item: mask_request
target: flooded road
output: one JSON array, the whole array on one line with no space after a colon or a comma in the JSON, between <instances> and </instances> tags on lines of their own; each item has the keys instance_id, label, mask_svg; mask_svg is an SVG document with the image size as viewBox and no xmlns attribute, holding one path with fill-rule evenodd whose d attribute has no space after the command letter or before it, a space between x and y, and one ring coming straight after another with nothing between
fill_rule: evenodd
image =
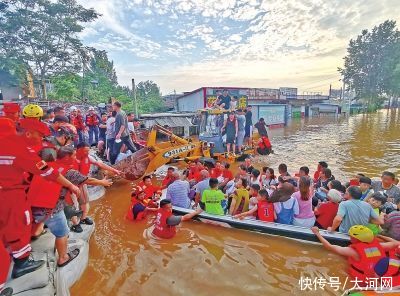
<instances>
[{"instance_id":1,"label":"flooded road","mask_svg":"<svg viewBox=\"0 0 400 296\"><path fill-rule=\"evenodd\" d=\"M303 295L299 281L301 277L320 278L339 277L342 288L346 277L346 263L343 258L328 253L318 244L302 243L288 239L202 224L194 221L186 222L180 227L176 237L167 241L152 241L143 236L144 230L151 225L153 218L137 223L128 222L124 218L130 202L130 183L120 182L108 189L105 197L92 203L91 214L97 223L95 232L90 243L90 256L89 265L81 279L71 290L72 295L232 295ZM326 160L338 180L345 181L351 176L360 172L372 177L379 176L382 171L390 170L398 174L400 145L399 112L382 110L377 114L359 115L349 118L313 118L291 122L287 127L270 131L275 155L259 157L254 161L256 167L271 166L276 169L280 162L286 163L291 173L297 172L300 166L307 165L313 173L319 160ZM325 286L325 290L319 290L317 285L317 290L306 295L340 295L340 291L334 291L333 287Z\"/></svg>"}]
</instances>

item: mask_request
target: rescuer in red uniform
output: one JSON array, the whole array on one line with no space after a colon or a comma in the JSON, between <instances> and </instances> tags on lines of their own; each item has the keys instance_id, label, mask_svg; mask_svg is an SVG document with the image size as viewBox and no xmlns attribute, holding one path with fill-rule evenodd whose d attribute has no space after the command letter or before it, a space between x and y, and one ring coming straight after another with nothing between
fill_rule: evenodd
<instances>
[{"instance_id":1,"label":"rescuer in red uniform","mask_svg":"<svg viewBox=\"0 0 400 296\"><path fill-rule=\"evenodd\" d=\"M3 110L4 116L10 119L14 122L18 122L20 115L21 110L19 105L18 103L10 102L7 102L3 103Z\"/></svg>"},{"instance_id":2,"label":"rescuer in red uniform","mask_svg":"<svg viewBox=\"0 0 400 296\"><path fill-rule=\"evenodd\" d=\"M0 120L0 137L2 145L0 146L0 235L2 243L11 253L14 260L14 267L12 273L13 279L34 271L39 268L44 264L44 260L34 261L28 258L31 250L30 242L31 232L31 213L30 204L27 198L26 191L28 187L24 180L24 172L39 175L46 179L58 182L74 193L79 194L79 188L75 186L63 177L56 171L38 156L30 146L38 145L44 136L49 134L49 130L45 124L35 119L20 119L21 134L17 136L15 124L12 120L2 117ZM8 255L0 245L0 291L6 280L10 264L10 259Z\"/></svg>"},{"instance_id":3,"label":"rescuer in red uniform","mask_svg":"<svg viewBox=\"0 0 400 296\"><path fill-rule=\"evenodd\" d=\"M160 238L167 239L173 238L176 233L176 226L180 224L181 222L189 220L203 211L199 209L183 216L174 216L172 213L172 205L170 200L163 199L160 203L160 208L157 213L152 234Z\"/></svg>"}]
</instances>

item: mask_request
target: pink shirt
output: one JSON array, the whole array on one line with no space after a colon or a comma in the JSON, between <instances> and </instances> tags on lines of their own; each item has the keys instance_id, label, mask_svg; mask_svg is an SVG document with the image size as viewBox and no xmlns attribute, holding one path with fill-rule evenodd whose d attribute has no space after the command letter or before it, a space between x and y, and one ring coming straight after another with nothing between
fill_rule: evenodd
<instances>
[{"instance_id":1,"label":"pink shirt","mask_svg":"<svg viewBox=\"0 0 400 296\"><path fill-rule=\"evenodd\" d=\"M305 201L301 197L300 191L296 191L298 192L293 193L292 197L296 198L298 202L299 206L299 214L294 216L296 217L294 218L305 219L306 219L314 217L314 213L312 209L312 200L311 195L309 199Z\"/></svg>"}]
</instances>

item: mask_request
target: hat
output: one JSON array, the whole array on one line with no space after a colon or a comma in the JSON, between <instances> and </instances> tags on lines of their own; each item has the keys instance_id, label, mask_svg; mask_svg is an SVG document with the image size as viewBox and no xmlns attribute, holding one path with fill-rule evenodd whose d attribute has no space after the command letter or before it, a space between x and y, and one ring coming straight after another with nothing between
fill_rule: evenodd
<instances>
[{"instance_id":1,"label":"hat","mask_svg":"<svg viewBox=\"0 0 400 296\"><path fill-rule=\"evenodd\" d=\"M21 111L20 107L18 103L6 102L4 103L3 104L3 112L6 113L16 113Z\"/></svg>"},{"instance_id":2,"label":"hat","mask_svg":"<svg viewBox=\"0 0 400 296\"><path fill-rule=\"evenodd\" d=\"M334 189L330 189L327 194L328 198L329 196L330 198L333 202L338 203L342 200L342 196L340 192L338 190Z\"/></svg>"},{"instance_id":3,"label":"hat","mask_svg":"<svg viewBox=\"0 0 400 296\"><path fill-rule=\"evenodd\" d=\"M30 131L36 131L44 135L45 136L49 136L51 133L47 125L44 123L36 119L28 118L24 118L20 120L20 127L25 130Z\"/></svg>"},{"instance_id":4,"label":"hat","mask_svg":"<svg viewBox=\"0 0 400 296\"><path fill-rule=\"evenodd\" d=\"M16 133L16 128L15 124L11 119L4 117L0 117L0 136L6 136L15 135Z\"/></svg>"},{"instance_id":5,"label":"hat","mask_svg":"<svg viewBox=\"0 0 400 296\"><path fill-rule=\"evenodd\" d=\"M94 111L94 107L90 106L88 110L90 111Z\"/></svg>"},{"instance_id":6,"label":"hat","mask_svg":"<svg viewBox=\"0 0 400 296\"><path fill-rule=\"evenodd\" d=\"M78 110L76 106L71 106L70 109L71 113L73 111L77 111Z\"/></svg>"}]
</instances>

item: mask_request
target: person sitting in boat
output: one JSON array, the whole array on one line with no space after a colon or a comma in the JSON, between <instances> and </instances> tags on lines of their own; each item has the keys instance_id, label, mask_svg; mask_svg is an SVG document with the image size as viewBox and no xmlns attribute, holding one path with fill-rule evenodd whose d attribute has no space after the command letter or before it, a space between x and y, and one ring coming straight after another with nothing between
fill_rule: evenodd
<instances>
[{"instance_id":1,"label":"person sitting in boat","mask_svg":"<svg viewBox=\"0 0 400 296\"><path fill-rule=\"evenodd\" d=\"M145 199L144 201L145 205L149 208L154 208L158 209L159 207L159 203L161 199L162 195L162 191L161 190L157 190L153 195L151 199Z\"/></svg>"},{"instance_id":2,"label":"person sitting in boat","mask_svg":"<svg viewBox=\"0 0 400 296\"><path fill-rule=\"evenodd\" d=\"M235 183L235 190L231 196L230 194L230 200L231 202L229 208L229 214L231 215L235 215L239 214L243 212L247 212L249 208L249 198L250 200L249 191L245 188L247 188L247 180L244 178L240 178L242 179L238 179Z\"/></svg>"},{"instance_id":3,"label":"person sitting in boat","mask_svg":"<svg viewBox=\"0 0 400 296\"><path fill-rule=\"evenodd\" d=\"M342 200L342 193L335 189L330 189L327 194L328 201L324 202L320 202L318 206L314 209L314 213L316 217L315 227L316 226L322 229L326 229L331 226L336 215L338 210L339 204Z\"/></svg>"},{"instance_id":4,"label":"person sitting in boat","mask_svg":"<svg viewBox=\"0 0 400 296\"><path fill-rule=\"evenodd\" d=\"M278 166L279 177L281 177L286 181L293 185L295 187L297 187L297 183L296 180L292 178L290 174L288 173L288 169L286 164L282 163Z\"/></svg>"},{"instance_id":5,"label":"person sitting in boat","mask_svg":"<svg viewBox=\"0 0 400 296\"><path fill-rule=\"evenodd\" d=\"M311 181L310 183L310 178L303 176L299 178L299 191L295 192L292 196L296 199L299 205L299 214L294 215L293 225L305 227L309 228L315 225L315 216L313 211L312 202L312 191L310 187Z\"/></svg>"},{"instance_id":6,"label":"person sitting in boat","mask_svg":"<svg viewBox=\"0 0 400 296\"><path fill-rule=\"evenodd\" d=\"M231 180L233 183L234 177L234 176L230 169L230 165L229 163L225 163L223 167L224 167L223 171L221 176L222 176L223 179L222 182L219 183L219 188L225 192L226 188L227 189L226 187Z\"/></svg>"},{"instance_id":7,"label":"person sitting in boat","mask_svg":"<svg viewBox=\"0 0 400 296\"><path fill-rule=\"evenodd\" d=\"M256 149L258 154L263 155L269 155L272 151L272 146L270 141L268 137L266 136L262 136L258 141L257 145L257 149Z\"/></svg>"},{"instance_id":8,"label":"person sitting in boat","mask_svg":"<svg viewBox=\"0 0 400 296\"><path fill-rule=\"evenodd\" d=\"M176 226L180 224L181 222L191 220L195 216L201 213L203 209L198 209L194 211L183 216L176 216L172 214L172 205L170 200L165 199L160 201L160 207L157 212L156 218L154 224L154 228L152 234L159 238L166 239L173 238L176 234Z\"/></svg>"},{"instance_id":9,"label":"person sitting in boat","mask_svg":"<svg viewBox=\"0 0 400 296\"><path fill-rule=\"evenodd\" d=\"M380 215L380 208L386 203L387 199L384 195L378 192L376 193L375 193L369 198L367 202L371 205L373 209L377 214L378 215ZM375 236L381 232L381 230L380 226L372 223L370 223L366 226L370 229L371 229Z\"/></svg>"},{"instance_id":10,"label":"person sitting in boat","mask_svg":"<svg viewBox=\"0 0 400 296\"><path fill-rule=\"evenodd\" d=\"M205 211L210 214L217 215L224 215L224 210L221 202L225 200L225 196L223 192L222 191L218 189L218 180L215 178L210 178L209 183L210 189L208 189L204 190L201 200L205 205Z\"/></svg>"},{"instance_id":11,"label":"person sitting in boat","mask_svg":"<svg viewBox=\"0 0 400 296\"><path fill-rule=\"evenodd\" d=\"M327 192L329 191L328 184L330 181L334 180L334 177L333 177L330 169L324 168L320 173L320 177L313 187L315 187L314 204L319 202L318 201L318 200L325 201Z\"/></svg>"},{"instance_id":12,"label":"person sitting in boat","mask_svg":"<svg viewBox=\"0 0 400 296\"><path fill-rule=\"evenodd\" d=\"M162 182L162 188L164 189L168 187L173 181L173 173L175 172L175 168L173 167L168 167L166 175Z\"/></svg>"},{"instance_id":13,"label":"person sitting in boat","mask_svg":"<svg viewBox=\"0 0 400 296\"><path fill-rule=\"evenodd\" d=\"M382 225L383 230L382 234L390 237L397 240L400 240L400 199L398 200L397 201L397 210L390 213L384 216L384 225ZM400 249L399 251L399 257L400 255Z\"/></svg>"},{"instance_id":14,"label":"person sitting in boat","mask_svg":"<svg viewBox=\"0 0 400 296\"><path fill-rule=\"evenodd\" d=\"M242 164L239 166L239 170L235 177L236 179L243 178L247 179L248 182L249 180L249 175L247 171L247 169L245 165L246 164Z\"/></svg>"},{"instance_id":15,"label":"person sitting in boat","mask_svg":"<svg viewBox=\"0 0 400 296\"><path fill-rule=\"evenodd\" d=\"M213 178L217 178L217 179L222 176L223 172L223 168L224 169L221 163L222 162L217 161L216 163L215 161L215 167L211 169L211 177Z\"/></svg>"},{"instance_id":16,"label":"person sitting in boat","mask_svg":"<svg viewBox=\"0 0 400 296\"><path fill-rule=\"evenodd\" d=\"M175 206L185 208L190 208L191 202L189 195L191 188L190 190L190 185L188 181L184 180L184 177L179 174L178 172L174 172L172 178L173 178L173 182L168 186L166 195L166 199L171 200L172 205Z\"/></svg>"},{"instance_id":17,"label":"person sitting in boat","mask_svg":"<svg viewBox=\"0 0 400 296\"><path fill-rule=\"evenodd\" d=\"M374 190L371 188L372 182L370 178L363 176L359 178L359 186L362 193L362 197L359 199L362 200L367 201L369 197L370 197L374 194Z\"/></svg>"},{"instance_id":18,"label":"person sitting in boat","mask_svg":"<svg viewBox=\"0 0 400 296\"><path fill-rule=\"evenodd\" d=\"M320 161L319 163L318 161L317 171L315 171L314 176L314 180L313 178L314 183L316 183L320 177L320 172L321 174L322 169L327 168L328 168L328 164L324 161Z\"/></svg>"},{"instance_id":19,"label":"person sitting in boat","mask_svg":"<svg viewBox=\"0 0 400 296\"><path fill-rule=\"evenodd\" d=\"M200 203L200 207L204 210L204 204L201 203L201 198L204 191L205 190L210 188L209 185L210 175L208 171L204 169L200 172L201 181L197 183L194 187L196 195L195 196L195 202L193 206L193 208L197 208L197 207Z\"/></svg>"},{"instance_id":20,"label":"person sitting in boat","mask_svg":"<svg viewBox=\"0 0 400 296\"><path fill-rule=\"evenodd\" d=\"M154 193L161 189L160 187L153 184L150 176L144 176L142 180L138 185L139 186L142 188L145 193L145 199L152 199Z\"/></svg>"},{"instance_id":21,"label":"person sitting in boat","mask_svg":"<svg viewBox=\"0 0 400 296\"><path fill-rule=\"evenodd\" d=\"M274 176L274 172L273 168L267 167L263 167L263 173L261 177L261 182L263 187L268 189L272 186L276 186L278 183L278 182L275 175Z\"/></svg>"},{"instance_id":22,"label":"person sitting in boat","mask_svg":"<svg viewBox=\"0 0 400 296\"><path fill-rule=\"evenodd\" d=\"M261 188L258 184L254 184L250 186L249 193L250 197L249 202L249 210L253 209L257 204L258 202L257 195L258 197L258 192L259 192Z\"/></svg>"},{"instance_id":23,"label":"person sitting in boat","mask_svg":"<svg viewBox=\"0 0 400 296\"><path fill-rule=\"evenodd\" d=\"M251 173L254 168L252 164L251 157L252 156L248 156L245 160L244 164L246 168L248 174L252 174Z\"/></svg>"},{"instance_id":24,"label":"person sitting in boat","mask_svg":"<svg viewBox=\"0 0 400 296\"><path fill-rule=\"evenodd\" d=\"M197 166L195 162L190 162L188 168L188 173L189 171L188 177L188 181L190 182L194 182L196 183L200 181L200 171L199 171Z\"/></svg>"},{"instance_id":25,"label":"person sitting in boat","mask_svg":"<svg viewBox=\"0 0 400 296\"><path fill-rule=\"evenodd\" d=\"M286 224L293 225L294 215L299 215L299 205L296 198L291 195L295 192L295 188L291 183L285 182L272 193L270 200L270 202L274 203L274 208L276 216L276 223Z\"/></svg>"},{"instance_id":26,"label":"person sitting in boat","mask_svg":"<svg viewBox=\"0 0 400 296\"><path fill-rule=\"evenodd\" d=\"M275 217L274 208L274 204L268 201L269 195L267 190L265 189L261 189L258 193L257 197L258 201L255 207L248 211L240 213L235 215L234 218L237 218L242 219L247 216L255 216L257 220L260 220L266 222L274 222Z\"/></svg>"},{"instance_id":27,"label":"person sitting in boat","mask_svg":"<svg viewBox=\"0 0 400 296\"><path fill-rule=\"evenodd\" d=\"M345 197L346 201L341 202L339 206L337 214L332 223L332 227L328 227L327 231L334 231L339 228L339 231L343 233L347 233L350 228L354 225L366 225L369 223L373 223L379 225L384 224L383 215L379 216L368 203L360 200L362 193L358 186L351 186L346 190Z\"/></svg>"},{"instance_id":28,"label":"person sitting in boat","mask_svg":"<svg viewBox=\"0 0 400 296\"><path fill-rule=\"evenodd\" d=\"M156 211L159 209L152 207L148 207L145 201L146 194L142 187L138 186L136 186L132 188L131 199L131 204L125 218L131 221L139 221L144 219L147 211Z\"/></svg>"},{"instance_id":29,"label":"person sitting in boat","mask_svg":"<svg viewBox=\"0 0 400 296\"><path fill-rule=\"evenodd\" d=\"M373 233L368 227L361 225L354 225L349 229L348 233L351 239L351 244L347 247L343 247L330 244L319 232L318 227L312 227L312 231L327 250L339 255L346 257L348 260L349 268L348 272L351 278L357 280L359 287L368 286L369 279L384 277L392 277L392 287L400 285L400 276L398 276L400 269L400 260L393 255L394 251L400 246L400 242L394 240L390 241L379 242L375 237ZM388 258L387 252L392 253ZM381 238L385 240L382 236Z\"/></svg>"},{"instance_id":30,"label":"person sitting in boat","mask_svg":"<svg viewBox=\"0 0 400 296\"><path fill-rule=\"evenodd\" d=\"M253 169L250 175L250 179L249 184L250 186L254 184L256 184L260 186L260 189L262 186L260 174L260 171L257 169Z\"/></svg>"}]
</instances>

